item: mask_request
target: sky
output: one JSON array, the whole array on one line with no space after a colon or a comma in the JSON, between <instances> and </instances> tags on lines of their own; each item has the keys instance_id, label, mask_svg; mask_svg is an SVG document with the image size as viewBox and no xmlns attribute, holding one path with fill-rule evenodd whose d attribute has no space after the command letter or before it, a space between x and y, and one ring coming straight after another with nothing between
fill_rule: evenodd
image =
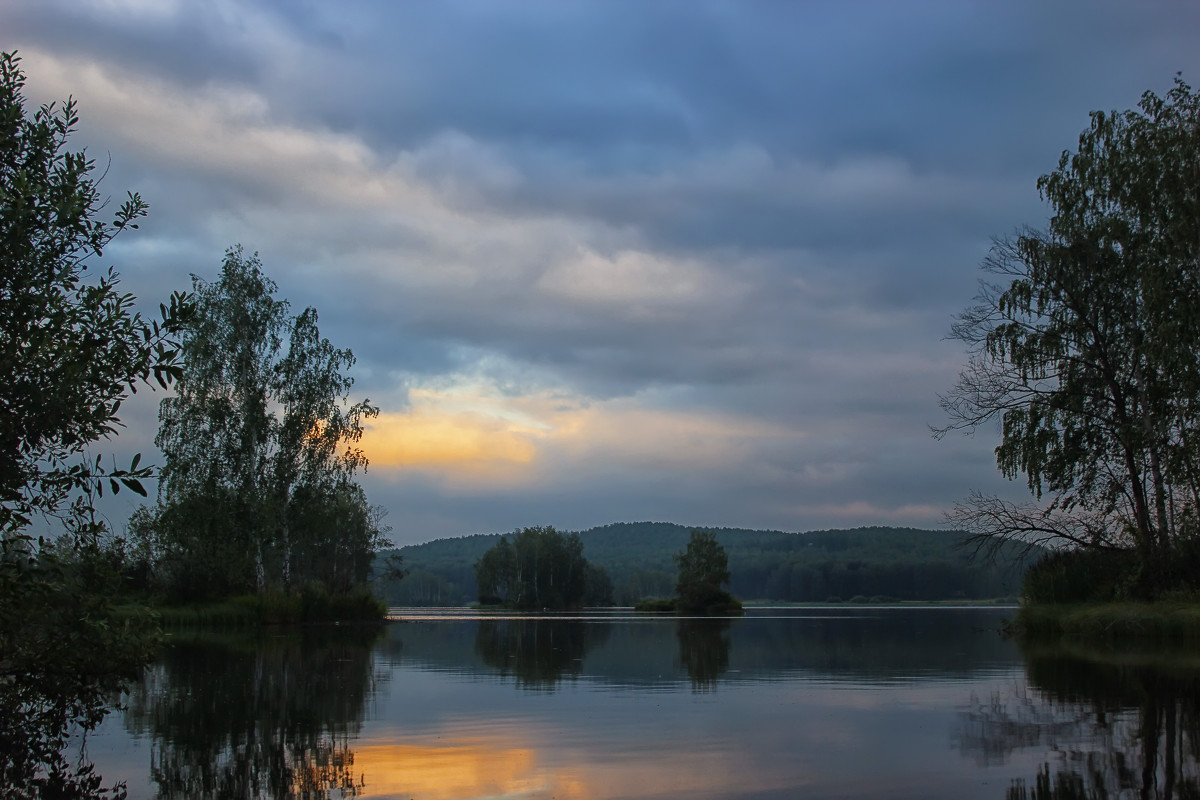
<instances>
[{"instance_id":1,"label":"sky","mask_svg":"<svg viewBox=\"0 0 1200 800\"><path fill-rule=\"evenodd\" d=\"M101 188L115 202L137 190L152 208L140 231L123 233L103 254L147 310L199 277L215 280L225 251L237 243L256 253L295 311L313 305L330 342L355 352L353 400L368 398L381 409L362 441L371 466L361 479L371 502L385 507L396 544L537 525L577 530L625 520L799 531L877 525L939 527L953 504L975 489L1017 499L1027 492L995 470L996 429L934 440L929 430L947 422L938 404L966 360L961 344L946 339L955 315L971 304L991 241L1049 218L1035 182L1075 146L1092 110L1131 109L1144 91L1166 92L1176 74L1200 82L1200 5L1187 2L893 2L676 2L253 0L5 0L0 6L0 49L20 52L30 104L75 97L82 123L73 141L107 170ZM144 389L123 407L124 431L106 450L154 457L158 395ZM104 508L118 530L135 503L126 493Z\"/></svg>"}]
</instances>

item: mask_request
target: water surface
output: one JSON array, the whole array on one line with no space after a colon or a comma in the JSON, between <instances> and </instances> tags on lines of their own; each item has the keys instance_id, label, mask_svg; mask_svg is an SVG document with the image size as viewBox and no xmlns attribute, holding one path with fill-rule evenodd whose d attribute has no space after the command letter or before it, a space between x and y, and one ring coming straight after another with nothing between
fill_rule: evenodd
<instances>
[{"instance_id":1,"label":"water surface","mask_svg":"<svg viewBox=\"0 0 1200 800\"><path fill-rule=\"evenodd\" d=\"M741 620L646 618L625 612L564 616L482 615L468 611L397 610L400 620L381 632L340 626L271 635L178 637L117 714L88 739L87 751L106 778L127 780L131 797L386 797L428 799L487 798L850 798L1188 797L1197 788L1197 668L1187 653L1146 657L1134 664L1057 651L1023 652L999 635L1000 622L1012 609L880 608L798 609L753 609Z\"/></svg>"}]
</instances>

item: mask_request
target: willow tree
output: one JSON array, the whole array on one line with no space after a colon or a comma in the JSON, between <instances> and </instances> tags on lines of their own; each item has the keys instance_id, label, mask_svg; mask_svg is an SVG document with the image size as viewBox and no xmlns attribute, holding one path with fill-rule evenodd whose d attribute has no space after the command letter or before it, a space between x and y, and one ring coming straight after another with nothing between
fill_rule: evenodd
<instances>
[{"instance_id":1,"label":"willow tree","mask_svg":"<svg viewBox=\"0 0 1200 800\"><path fill-rule=\"evenodd\" d=\"M313 541L297 541L297 529L308 536L337 535L337 526L373 524L362 494L348 485L356 471L368 463L359 446L364 421L378 412L367 400L351 404L348 396L354 380L344 373L355 362L351 351L335 348L320 334L314 308L290 317L288 301L276 298L277 286L263 272L259 260L237 247L227 252L219 279L212 284L193 277L197 311L183 336L182 371L175 394L160 405L160 429L156 442L167 458L160 485L160 508L155 518L140 525L156 534L159 560L167 562L176 575L190 574L195 582L214 570L231 574L211 576L228 591L293 583L295 563L312 564L314 560L299 552ZM348 498L364 508L315 525L296 515L304 509L317 509L323 496L333 508L343 508ZM366 541L376 543L380 537L368 535Z\"/></svg>"},{"instance_id":2,"label":"willow tree","mask_svg":"<svg viewBox=\"0 0 1200 800\"><path fill-rule=\"evenodd\" d=\"M1056 170L1038 179L1038 190L1054 211L1045 231L1026 230L996 243L983 265L988 274L976 304L959 317L952 334L967 345L971 356L955 387L941 400L951 422L940 434L999 420L1002 440L995 451L998 467L1009 479L1023 476L1036 502L1019 506L979 494L955 510L953 521L978 533L1099 548L1135 548L1145 554L1165 551L1181 538L1196 532L1200 502L1200 213L1200 97L1179 78L1164 98L1146 92L1136 110L1093 114L1075 152L1063 152Z\"/></svg>"}]
</instances>

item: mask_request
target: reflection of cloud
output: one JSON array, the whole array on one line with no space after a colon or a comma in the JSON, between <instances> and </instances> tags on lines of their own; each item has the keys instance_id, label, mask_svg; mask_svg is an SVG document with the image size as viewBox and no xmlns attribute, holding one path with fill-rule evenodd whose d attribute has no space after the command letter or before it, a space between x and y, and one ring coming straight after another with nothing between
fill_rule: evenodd
<instances>
[{"instance_id":1,"label":"reflection of cloud","mask_svg":"<svg viewBox=\"0 0 1200 800\"><path fill-rule=\"evenodd\" d=\"M556 759L564 754L552 746L540 747L514 746L508 738L459 740L436 746L396 744L363 745L355 748L354 771L362 777L361 797L401 797L416 800L461 800L491 798L530 798L566 800L604 800L608 798L666 796L733 796L745 790L747 778L740 772L746 755L725 750L705 749L700 752L646 748L625 750L597 760L595 752L580 762L561 763ZM772 775L757 770L753 782L757 790L796 788L807 782L797 782L795 776Z\"/></svg>"},{"instance_id":2,"label":"reflection of cloud","mask_svg":"<svg viewBox=\"0 0 1200 800\"><path fill-rule=\"evenodd\" d=\"M416 800L464 800L468 798L516 798L553 797L566 799L587 797L578 782L566 774L556 774L539 766L535 751L526 749L507 747L495 742L467 742L440 746L398 745L374 745L357 748L355 752L355 768L362 776L364 785L358 797L402 796Z\"/></svg>"}]
</instances>

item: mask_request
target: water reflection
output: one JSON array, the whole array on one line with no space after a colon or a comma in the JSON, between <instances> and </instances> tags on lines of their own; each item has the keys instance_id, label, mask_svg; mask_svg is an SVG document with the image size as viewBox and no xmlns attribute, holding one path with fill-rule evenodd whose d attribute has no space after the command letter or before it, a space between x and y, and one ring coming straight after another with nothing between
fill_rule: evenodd
<instances>
[{"instance_id":1,"label":"water reflection","mask_svg":"<svg viewBox=\"0 0 1200 800\"><path fill-rule=\"evenodd\" d=\"M723 681L774 680L800 675L819 675L833 681L897 682L928 676L968 676L990 666L1006 666L1014 660L1013 645L1001 639L998 632L1003 613L994 610L868 609L853 610L753 609L743 618L648 618L616 613L604 618L507 617L495 619L466 614L412 614L407 621L389 628L383 649L394 663L451 672L514 677L519 688L552 690L564 679L592 678L610 686L671 686L683 680L699 691L711 691Z\"/></svg>"},{"instance_id":2,"label":"water reflection","mask_svg":"<svg viewBox=\"0 0 1200 800\"><path fill-rule=\"evenodd\" d=\"M513 676L520 687L528 689L553 689L564 677L577 678L581 672L586 652L608 639L610 624L572 620L506 618L508 619L479 621L475 641L475 650L484 663L496 670L504 677Z\"/></svg>"},{"instance_id":3,"label":"water reflection","mask_svg":"<svg viewBox=\"0 0 1200 800\"><path fill-rule=\"evenodd\" d=\"M1137 797L1163 800L1200 797L1200 662L1194 654L1176 652L1140 653L1137 657L1096 650L1024 647L1029 690L994 696L964 712L959 745L986 763L1002 763L1020 750L1049 751L1055 757L1043 761L1033 777L1014 780L1006 794L1008 800L1062 800Z\"/></svg>"},{"instance_id":4,"label":"water reflection","mask_svg":"<svg viewBox=\"0 0 1200 800\"><path fill-rule=\"evenodd\" d=\"M730 631L732 620L725 618L680 619L677 624L676 636L679 650L679 659L687 672L694 692L710 692L715 690L719 678L729 668L730 654Z\"/></svg>"},{"instance_id":5,"label":"water reflection","mask_svg":"<svg viewBox=\"0 0 1200 800\"><path fill-rule=\"evenodd\" d=\"M600 800L649 796L664 798L922 798L1001 797L1018 776L1031 782L1064 729L1055 734L1038 715L1048 703L1042 687L1026 690L1030 712L1016 710L1012 699L1025 684L1015 646L995 634L1002 612L851 609L841 611L789 609L732 619L648 618L616 613L600 618L494 617L457 611L452 618L432 614L388 627L383 636L331 627L268 639L210 637L176 642L131 699L125 722L132 748L122 751L114 729L100 770L131 780L132 797L393 797L429 800L506 797ZM971 730L961 724L963 759L949 749L948 735L970 693L982 698ZM991 721L1020 722L1028 716L1037 739L1006 741ZM992 713L993 701L1010 709L1007 721Z\"/></svg>"},{"instance_id":6,"label":"water reflection","mask_svg":"<svg viewBox=\"0 0 1200 800\"><path fill-rule=\"evenodd\" d=\"M225 797L313 798L355 795L362 784L351 745L361 728L366 700L374 691L376 679L370 647L381 632L371 628L322 629L266 638L207 636L176 641L131 696L125 718L130 733L152 737L151 776L161 798Z\"/></svg>"}]
</instances>

